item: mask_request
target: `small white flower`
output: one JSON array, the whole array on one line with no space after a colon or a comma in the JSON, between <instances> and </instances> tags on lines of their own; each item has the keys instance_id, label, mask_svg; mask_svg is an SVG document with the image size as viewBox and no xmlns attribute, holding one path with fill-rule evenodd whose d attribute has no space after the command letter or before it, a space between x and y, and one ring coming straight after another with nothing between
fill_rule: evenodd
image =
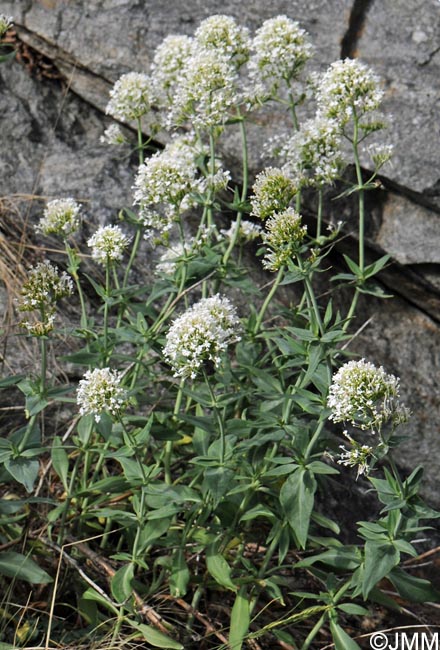
<instances>
[{"instance_id":1,"label":"small white flower","mask_svg":"<svg viewBox=\"0 0 440 650\"><path fill-rule=\"evenodd\" d=\"M263 220L277 212L281 212L287 209L291 201L299 189L284 170L272 167L268 167L258 175L253 186L253 190L254 194L251 198L252 211L251 214L258 217Z\"/></svg>"},{"instance_id":2,"label":"small white flower","mask_svg":"<svg viewBox=\"0 0 440 650\"><path fill-rule=\"evenodd\" d=\"M163 254L161 255L160 260L156 267L156 271L163 273L167 275L173 275L177 265L179 261L183 258L185 254L185 250L183 245L181 242L177 242L168 248L167 248Z\"/></svg>"},{"instance_id":3,"label":"small white flower","mask_svg":"<svg viewBox=\"0 0 440 650\"><path fill-rule=\"evenodd\" d=\"M368 154L372 161L376 171L382 168L386 163L390 161L393 153L393 145L381 144L371 144L367 149Z\"/></svg>"},{"instance_id":4,"label":"small white flower","mask_svg":"<svg viewBox=\"0 0 440 650\"><path fill-rule=\"evenodd\" d=\"M346 449L344 445L339 445L342 452L337 462L342 465L350 467L357 467L357 471L356 478L363 474L368 475L370 468L369 461L374 451L372 447L364 444L360 444L348 435L346 431L344 434L351 444L352 445L350 449Z\"/></svg>"},{"instance_id":5,"label":"small white flower","mask_svg":"<svg viewBox=\"0 0 440 650\"><path fill-rule=\"evenodd\" d=\"M206 363L210 362L217 368L221 362L221 356L230 344L240 340L240 323L235 308L227 298L216 295L210 298L203 299L191 307L173 322L166 337L166 344L164 348L164 356L166 360L173 368L175 376L195 378L201 371Z\"/></svg>"},{"instance_id":6,"label":"small white flower","mask_svg":"<svg viewBox=\"0 0 440 650\"><path fill-rule=\"evenodd\" d=\"M221 126L225 123L229 116L230 109L238 103L239 99L237 88L238 79L236 69L227 56L213 49L200 47L195 50L190 58L185 62L175 89L174 99L170 110L169 121L170 126L180 125L190 120L195 129L209 129L215 126Z\"/></svg>"},{"instance_id":7,"label":"small white flower","mask_svg":"<svg viewBox=\"0 0 440 650\"><path fill-rule=\"evenodd\" d=\"M195 181L197 173L193 148L179 138L167 145L163 151L155 154L139 167L135 182L134 203L140 206L140 216L147 230L145 238L151 237L151 229L155 229L163 233L167 233L178 216L193 205L193 200L190 196L196 186Z\"/></svg>"},{"instance_id":8,"label":"small white flower","mask_svg":"<svg viewBox=\"0 0 440 650\"><path fill-rule=\"evenodd\" d=\"M346 125L354 116L359 117L378 108L382 100L384 92L379 88L379 79L367 66L356 59L346 59L333 62L329 68L322 76L317 89L316 96L319 113L327 117L336 119L342 126Z\"/></svg>"},{"instance_id":9,"label":"small white flower","mask_svg":"<svg viewBox=\"0 0 440 650\"><path fill-rule=\"evenodd\" d=\"M252 222L248 220L241 220L238 233L237 240L241 242L252 241L260 237L261 237L262 229L259 225ZM229 229L223 229L220 231L223 236L229 239L233 239L235 236L237 228L237 221L233 221Z\"/></svg>"},{"instance_id":10,"label":"small white flower","mask_svg":"<svg viewBox=\"0 0 440 650\"><path fill-rule=\"evenodd\" d=\"M13 26L13 17L9 16L9 17L3 14L0 14L0 38L2 38L5 33Z\"/></svg>"},{"instance_id":11,"label":"small white flower","mask_svg":"<svg viewBox=\"0 0 440 650\"><path fill-rule=\"evenodd\" d=\"M99 227L95 234L88 240L88 245L92 250L92 258L96 260L99 264L104 265L121 261L124 253L130 242L130 238L125 235L119 226L113 225Z\"/></svg>"},{"instance_id":12,"label":"small white flower","mask_svg":"<svg viewBox=\"0 0 440 650\"><path fill-rule=\"evenodd\" d=\"M45 335L52 331L55 317L55 307L58 300L64 297L70 296L73 292L73 284L72 280L68 274L64 272L60 273L57 267L46 261L38 264L29 271L27 280L23 285L21 292L21 300L18 304L19 311L39 312L41 320L31 322L24 320L19 324L28 330L32 334L39 336Z\"/></svg>"},{"instance_id":13,"label":"small white flower","mask_svg":"<svg viewBox=\"0 0 440 650\"><path fill-rule=\"evenodd\" d=\"M174 95L174 89L181 77L182 71L187 61L190 57L194 49L194 42L192 38L184 35L168 35L157 48L153 57L152 72L152 82L157 96L159 100L163 105L167 106L173 103Z\"/></svg>"},{"instance_id":14,"label":"small white flower","mask_svg":"<svg viewBox=\"0 0 440 650\"><path fill-rule=\"evenodd\" d=\"M297 253L307 233L307 227L302 225L302 217L293 208L289 208L282 212L273 214L266 222L266 232L262 233L263 242L269 247L270 251L264 256L263 267L272 271L276 271Z\"/></svg>"},{"instance_id":15,"label":"small white flower","mask_svg":"<svg viewBox=\"0 0 440 650\"><path fill-rule=\"evenodd\" d=\"M125 121L139 118L150 111L152 100L152 85L150 77L141 73L131 72L121 76L110 92L110 100L107 105L106 112L116 118Z\"/></svg>"},{"instance_id":16,"label":"small white flower","mask_svg":"<svg viewBox=\"0 0 440 650\"><path fill-rule=\"evenodd\" d=\"M77 403L80 408L80 415L94 415L95 422L99 422L103 412L108 412L114 417L119 416L125 407L126 403L126 392L121 385L122 377L122 373L108 368L104 368L86 372L83 379L79 381L79 385L77 391Z\"/></svg>"},{"instance_id":17,"label":"small white flower","mask_svg":"<svg viewBox=\"0 0 440 650\"><path fill-rule=\"evenodd\" d=\"M329 418L336 422L346 422L363 430L369 430L373 433L389 422L394 426L406 422L409 416L409 410L399 402L399 379L391 374L386 374L383 367L378 367L362 359L358 361L351 361L344 364L334 376L329 391L327 405L333 411Z\"/></svg>"},{"instance_id":18,"label":"small white flower","mask_svg":"<svg viewBox=\"0 0 440 650\"><path fill-rule=\"evenodd\" d=\"M294 21L283 15L281 15L265 21L257 31L252 44L254 51L249 60L249 70L251 79L269 94L275 93L282 81L288 83L297 76L307 60L312 56L313 48L308 39L307 33Z\"/></svg>"},{"instance_id":19,"label":"small white flower","mask_svg":"<svg viewBox=\"0 0 440 650\"><path fill-rule=\"evenodd\" d=\"M251 42L248 29L237 24L234 18L224 15L213 15L202 21L195 33L195 39L203 48L214 49L217 53L222 54L233 60L238 67L244 63L249 57L249 51Z\"/></svg>"},{"instance_id":20,"label":"small white flower","mask_svg":"<svg viewBox=\"0 0 440 650\"><path fill-rule=\"evenodd\" d=\"M80 206L73 198L67 198L63 199L57 199L48 203L44 211L43 216L36 226L36 230L46 235L53 234L59 235L66 238L77 230L79 226L79 220Z\"/></svg>"},{"instance_id":21,"label":"small white flower","mask_svg":"<svg viewBox=\"0 0 440 650\"><path fill-rule=\"evenodd\" d=\"M111 124L106 130L105 128L104 134L100 138L100 142L103 144L118 145L126 143L127 141L121 130L120 126L116 124Z\"/></svg>"},{"instance_id":22,"label":"small white flower","mask_svg":"<svg viewBox=\"0 0 440 650\"><path fill-rule=\"evenodd\" d=\"M305 122L299 131L292 136L282 148L281 155L286 160L284 168L290 176L298 180L299 185L315 185L320 186L331 182L339 176L342 167L341 140L338 121L319 116Z\"/></svg>"}]
</instances>

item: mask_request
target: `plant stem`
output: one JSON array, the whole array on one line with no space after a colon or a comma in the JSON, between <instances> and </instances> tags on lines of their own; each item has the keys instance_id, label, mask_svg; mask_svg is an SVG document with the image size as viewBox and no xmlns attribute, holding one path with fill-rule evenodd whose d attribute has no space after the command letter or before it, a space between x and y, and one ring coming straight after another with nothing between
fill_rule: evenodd
<instances>
[{"instance_id":1,"label":"plant stem","mask_svg":"<svg viewBox=\"0 0 440 650\"><path fill-rule=\"evenodd\" d=\"M173 446L173 442L174 441L170 440L166 442L163 459L164 463L165 482L168 486L172 484L171 469L171 457ZM182 378L179 386L174 407L173 415L176 419L180 411L183 395L183 388L185 380Z\"/></svg>"},{"instance_id":2,"label":"plant stem","mask_svg":"<svg viewBox=\"0 0 440 650\"><path fill-rule=\"evenodd\" d=\"M208 377L204 368L203 370L203 374L207 388L211 398L212 402L212 407L216 417L220 436L220 452L219 461L221 466L223 466L225 461L225 448L226 444L225 437L225 432L223 420L218 409L217 400L212 388Z\"/></svg>"},{"instance_id":3,"label":"plant stem","mask_svg":"<svg viewBox=\"0 0 440 650\"><path fill-rule=\"evenodd\" d=\"M108 259L107 260L105 272L105 293L106 299L104 305L104 320L103 325L104 347L104 365L107 361L108 355L108 331L109 309L109 305L108 301L110 293L110 263Z\"/></svg>"},{"instance_id":4,"label":"plant stem","mask_svg":"<svg viewBox=\"0 0 440 650\"><path fill-rule=\"evenodd\" d=\"M240 130L242 146L242 172L243 178L241 196L241 204L243 204L247 197L249 177L248 166L248 152L247 137L244 118L239 114L241 118L239 123L240 125ZM226 265L239 237L241 220L242 220L243 211L240 209L237 213L236 226L235 230L231 238L227 249L224 254L221 265L226 266Z\"/></svg>"},{"instance_id":5,"label":"plant stem","mask_svg":"<svg viewBox=\"0 0 440 650\"><path fill-rule=\"evenodd\" d=\"M284 266L281 266L269 292L261 308L257 318L254 330L254 334L257 334L261 326L263 318L270 303L283 277L285 268Z\"/></svg>"}]
</instances>

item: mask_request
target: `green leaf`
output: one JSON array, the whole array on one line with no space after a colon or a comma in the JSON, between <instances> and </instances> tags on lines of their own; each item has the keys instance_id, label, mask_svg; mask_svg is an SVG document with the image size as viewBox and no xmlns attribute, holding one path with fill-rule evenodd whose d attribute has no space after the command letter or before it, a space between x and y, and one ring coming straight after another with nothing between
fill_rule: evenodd
<instances>
[{"instance_id":1,"label":"green leaf","mask_svg":"<svg viewBox=\"0 0 440 650\"><path fill-rule=\"evenodd\" d=\"M65 490L68 491L68 483L67 479L68 477L69 461L68 456L63 446L61 439L57 435L54 438L51 455L52 461L53 466L56 472L63 484Z\"/></svg>"},{"instance_id":2,"label":"green leaf","mask_svg":"<svg viewBox=\"0 0 440 650\"><path fill-rule=\"evenodd\" d=\"M362 277L362 273L360 267L352 260L348 256L344 254L343 256L345 261L347 264L351 272L357 277Z\"/></svg>"},{"instance_id":3,"label":"green leaf","mask_svg":"<svg viewBox=\"0 0 440 650\"><path fill-rule=\"evenodd\" d=\"M86 600L90 600L98 603L105 607L111 611L118 617L120 613L119 608L114 605L109 598L107 598L102 594L98 592L92 588L88 588L82 595L82 599Z\"/></svg>"},{"instance_id":4,"label":"green leaf","mask_svg":"<svg viewBox=\"0 0 440 650\"><path fill-rule=\"evenodd\" d=\"M13 376L6 377L1 380L0 381L0 389L7 388L11 386L15 385L21 382L21 381L25 379L25 375L11 375Z\"/></svg>"},{"instance_id":5,"label":"green leaf","mask_svg":"<svg viewBox=\"0 0 440 650\"><path fill-rule=\"evenodd\" d=\"M206 557L207 570L217 583L232 591L236 592L238 587L232 582L231 575L231 569L224 557L221 554L214 551L214 546L207 549L207 559Z\"/></svg>"},{"instance_id":6,"label":"green leaf","mask_svg":"<svg viewBox=\"0 0 440 650\"><path fill-rule=\"evenodd\" d=\"M305 548L307 540L311 514L312 514L314 503L314 496L317 486L313 473L303 467L301 467L296 470L287 478L280 491L280 502L286 517L296 537L301 548Z\"/></svg>"},{"instance_id":7,"label":"green leaf","mask_svg":"<svg viewBox=\"0 0 440 650\"><path fill-rule=\"evenodd\" d=\"M38 476L39 468L39 460L21 457L16 458L10 458L5 461L4 466L15 480L24 486L27 492L32 492L36 480Z\"/></svg>"},{"instance_id":8,"label":"green leaf","mask_svg":"<svg viewBox=\"0 0 440 650\"><path fill-rule=\"evenodd\" d=\"M314 556L310 556L296 563L295 567L307 567L319 562L338 569L347 570L354 570L359 566L361 559L357 547L353 546L348 546L344 547L333 548Z\"/></svg>"},{"instance_id":9,"label":"green leaf","mask_svg":"<svg viewBox=\"0 0 440 650\"><path fill-rule=\"evenodd\" d=\"M111 591L115 600L119 603L123 603L125 601L132 595L133 589L132 585L134 577L134 571L135 567L133 562L119 568L114 575L111 581Z\"/></svg>"},{"instance_id":10,"label":"green leaf","mask_svg":"<svg viewBox=\"0 0 440 650\"><path fill-rule=\"evenodd\" d=\"M364 616L369 615L369 610L361 606L354 603L344 603L337 606L337 608L346 613L351 615Z\"/></svg>"},{"instance_id":11,"label":"green leaf","mask_svg":"<svg viewBox=\"0 0 440 650\"><path fill-rule=\"evenodd\" d=\"M145 624L140 624L128 619L127 622L132 627L140 632L146 642L155 647L173 650L184 650L183 645L152 627Z\"/></svg>"},{"instance_id":12,"label":"green leaf","mask_svg":"<svg viewBox=\"0 0 440 650\"><path fill-rule=\"evenodd\" d=\"M368 540L365 545L365 563L362 587L362 594L365 600L372 588L383 578L387 576L390 572L399 562L400 558L400 554L397 548L392 544L388 542L384 542L373 540Z\"/></svg>"},{"instance_id":13,"label":"green leaf","mask_svg":"<svg viewBox=\"0 0 440 650\"><path fill-rule=\"evenodd\" d=\"M332 620L330 622L330 630L332 635L336 650L360 650L360 646L347 634L339 624Z\"/></svg>"},{"instance_id":14,"label":"green leaf","mask_svg":"<svg viewBox=\"0 0 440 650\"><path fill-rule=\"evenodd\" d=\"M388 576L388 577L401 596L408 601L421 603L428 602L440 602L440 592L427 580L410 575L398 567L394 567Z\"/></svg>"},{"instance_id":15,"label":"green leaf","mask_svg":"<svg viewBox=\"0 0 440 650\"><path fill-rule=\"evenodd\" d=\"M242 586L236 596L232 609L230 623L229 644L230 650L241 650L244 638L248 632L250 621L250 604L245 585Z\"/></svg>"},{"instance_id":16,"label":"green leaf","mask_svg":"<svg viewBox=\"0 0 440 650\"><path fill-rule=\"evenodd\" d=\"M29 557L27 557L22 554L11 551L0 552L0 573L5 576L28 582L32 584L46 584L54 581L47 572L40 568L38 564Z\"/></svg>"}]
</instances>

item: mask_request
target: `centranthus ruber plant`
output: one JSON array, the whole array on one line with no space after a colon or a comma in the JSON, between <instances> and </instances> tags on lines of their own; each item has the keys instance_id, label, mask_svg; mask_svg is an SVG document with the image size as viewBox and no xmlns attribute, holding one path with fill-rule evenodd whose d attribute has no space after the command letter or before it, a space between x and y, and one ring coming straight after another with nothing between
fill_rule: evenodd
<instances>
[{"instance_id":1,"label":"centranthus ruber plant","mask_svg":"<svg viewBox=\"0 0 440 650\"><path fill-rule=\"evenodd\" d=\"M0 440L1 477L7 488L0 502L0 584L9 608L0 633L0 643L8 647L71 647L92 637L104 648L140 641L143 647L199 649L319 648L323 638L338 650L359 649L354 632L377 606L398 610L404 601L438 601L439 595L430 583L409 573L405 560L417 556L424 520L438 515L419 497L422 469L401 475L393 455L410 414L399 394L399 379L370 359L358 359L351 348L360 294L381 296L376 276L388 261L386 256L368 265L365 258L365 196L391 152L376 142L385 123L378 112L383 95L379 78L357 59L333 62L323 74L308 75L306 66L314 51L308 35L293 19L281 15L265 21L254 35L230 16L216 15L203 20L192 36L170 35L157 47L149 71L139 62L116 82L110 94L101 145L137 149L139 165L132 178L132 205L121 208L120 223L102 223L91 236L80 238L84 209L73 197L49 200L35 228L40 241L58 237L66 271L44 261L29 269L17 310L35 315L20 321L26 335L41 342L40 378L16 376L3 379L2 388L17 386L25 396L25 412L19 425ZM266 145L273 155L261 169L248 169L248 124L254 129L262 110L266 122L272 105L285 112L285 130ZM326 211L322 195L355 196L350 223L334 225ZM340 235L348 229L356 235L358 247L344 270L331 268ZM331 489L354 493L366 503L364 521L346 520L356 508L340 499L328 502ZM230 133L241 146L241 160L225 164L223 144ZM58 326L64 298L80 304L77 320ZM359 160L368 154L372 163L368 180ZM47 366L53 343L57 344L57 367ZM28 606L24 584L39 585ZM60 356L61 339L76 349ZM315 219L303 219L312 204L316 207ZM33 609L50 612L34 622ZM353 164L355 181L343 169ZM165 146L152 152L153 138ZM152 269L145 274L145 249ZM65 385L58 381L62 363Z\"/></svg>"}]
</instances>

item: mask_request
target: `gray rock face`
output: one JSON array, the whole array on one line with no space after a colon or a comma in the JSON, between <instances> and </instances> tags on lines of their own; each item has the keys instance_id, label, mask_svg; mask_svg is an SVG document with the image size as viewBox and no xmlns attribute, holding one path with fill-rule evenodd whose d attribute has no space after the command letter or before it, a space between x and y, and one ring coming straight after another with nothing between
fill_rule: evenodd
<instances>
[{"instance_id":1,"label":"gray rock face","mask_svg":"<svg viewBox=\"0 0 440 650\"><path fill-rule=\"evenodd\" d=\"M123 72L148 70L155 47L170 33L192 34L199 21L222 10L253 30L267 18L281 13L299 21L310 34L317 50L311 69L323 70L342 54L356 55L376 69L383 80L386 93L384 110L393 114L388 140L395 143L396 156L383 181L385 190L368 198L367 230L373 258L387 251L396 262L381 279L397 297L387 302L363 301L363 317L372 321L353 342L358 351L401 377L402 390L414 414L408 429L411 439L400 455L402 465L424 462L428 478L427 491L433 502L440 506L437 490L440 406L438 395L438 350L440 314L440 159L439 134L440 3L436 0L379 0L366 2L362 13L354 15L351 0L285 0L237 2L226 0L220 8L215 0L178 2L111 0L60 2L53 0L0 1L0 13L14 16L20 39L55 65L63 78L62 83L45 78L37 81L19 62L0 66L0 112L1 118L0 197L10 197L26 216L40 211L44 200L70 195L84 203L87 215L85 238L93 224L115 222L120 208L133 202L131 188L136 167L136 156L99 144L99 137L111 120L104 115L110 86ZM255 174L261 166L261 145L275 120L282 130L284 115L266 113L251 131L251 165ZM235 142L233 137L225 143L226 154L233 159ZM334 216L345 210L348 218L351 208L337 205Z\"/></svg>"}]
</instances>

